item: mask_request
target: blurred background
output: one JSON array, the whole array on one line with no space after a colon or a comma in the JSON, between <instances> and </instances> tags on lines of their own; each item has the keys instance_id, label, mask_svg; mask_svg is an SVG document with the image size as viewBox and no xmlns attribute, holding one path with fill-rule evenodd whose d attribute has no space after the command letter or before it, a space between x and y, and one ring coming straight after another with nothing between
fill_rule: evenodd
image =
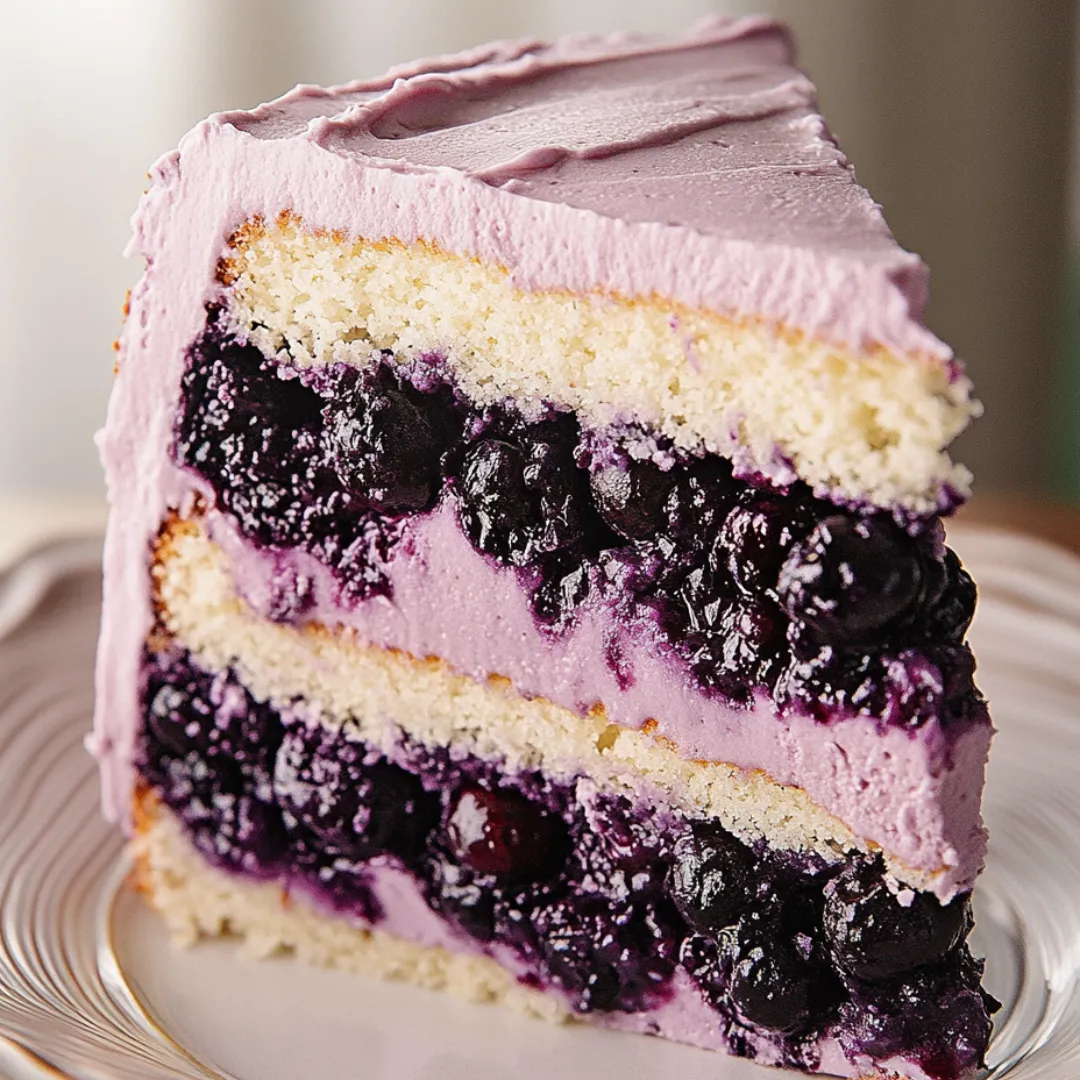
<instances>
[{"instance_id":1,"label":"blurred background","mask_svg":"<svg viewBox=\"0 0 1080 1080\"><path fill-rule=\"evenodd\" d=\"M956 450L978 476L978 492L1080 499L1080 114L1074 101L1080 63L1076 34L1078 0L1029 0L1023 4L972 0L661 0L152 0L37 0L5 8L0 40L0 310L0 494L98 501L103 490L92 435L104 416L123 295L141 269L121 256L147 166L207 112L266 101L299 82L340 83L416 56L455 50L489 38L613 30L678 31L709 11L773 11L791 22L799 37L803 64L818 83L823 110L863 182L883 206L901 244L922 254L934 271L930 324L966 360L987 412Z\"/></svg>"}]
</instances>

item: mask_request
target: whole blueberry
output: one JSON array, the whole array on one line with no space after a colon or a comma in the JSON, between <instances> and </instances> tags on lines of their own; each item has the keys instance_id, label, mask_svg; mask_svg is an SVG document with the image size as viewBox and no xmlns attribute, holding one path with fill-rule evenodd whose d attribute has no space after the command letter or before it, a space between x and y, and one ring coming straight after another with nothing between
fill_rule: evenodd
<instances>
[{"instance_id":1,"label":"whole blueberry","mask_svg":"<svg viewBox=\"0 0 1080 1080\"><path fill-rule=\"evenodd\" d=\"M778 586L781 602L789 617L807 627L821 642L845 644L870 641L909 618L920 596L922 573L917 551L911 539L894 524L879 516L871 520L836 514L819 522L809 536L793 548L783 565Z\"/></svg>"},{"instance_id":2,"label":"whole blueberry","mask_svg":"<svg viewBox=\"0 0 1080 1080\"><path fill-rule=\"evenodd\" d=\"M829 947L837 966L849 975L865 981L888 979L939 960L961 942L970 930L972 922L968 899L960 896L944 906L931 894L908 891L904 902L890 891L877 866L856 864L848 867L827 886L823 919L824 930Z\"/></svg>"},{"instance_id":3,"label":"whole blueberry","mask_svg":"<svg viewBox=\"0 0 1080 1080\"><path fill-rule=\"evenodd\" d=\"M725 520L714 548L713 560L718 564L725 563L732 580L745 595L754 599L764 593L775 598L780 572L789 551L809 530L812 524L811 511L800 498L753 490L742 499Z\"/></svg>"},{"instance_id":4,"label":"whole blueberry","mask_svg":"<svg viewBox=\"0 0 1080 1080\"><path fill-rule=\"evenodd\" d=\"M736 922L753 897L756 872L755 859L751 850L717 824L700 823L693 826L676 844L668 885L672 897L682 916L696 930L707 935L714 935L724 928Z\"/></svg>"},{"instance_id":5,"label":"whole blueberry","mask_svg":"<svg viewBox=\"0 0 1080 1080\"><path fill-rule=\"evenodd\" d=\"M466 786L456 793L451 803L447 829L451 847L460 861L475 872L509 881L533 881L551 877L558 873L566 857L568 846L566 826L559 817L517 792L505 790L492 791L476 786Z\"/></svg>"},{"instance_id":6,"label":"whole blueberry","mask_svg":"<svg viewBox=\"0 0 1080 1080\"><path fill-rule=\"evenodd\" d=\"M582 1013L611 1010L617 1008L622 987L619 973L613 961L620 950L618 928L609 905L600 898L565 898L539 906L532 914L532 922L541 956L553 981L573 999L575 1010Z\"/></svg>"},{"instance_id":7,"label":"whole blueberry","mask_svg":"<svg viewBox=\"0 0 1080 1080\"><path fill-rule=\"evenodd\" d=\"M213 723L213 714L208 702L199 696L193 696L185 686L168 683L158 687L150 700L146 721L149 734L169 754L182 757L205 746L208 736L207 728Z\"/></svg>"},{"instance_id":8,"label":"whole blueberry","mask_svg":"<svg viewBox=\"0 0 1080 1080\"><path fill-rule=\"evenodd\" d=\"M375 377L358 381L351 391L327 406L327 432L332 460L343 485L373 509L391 515L419 512L432 506L440 485L440 458L444 448L423 410L406 396L389 375L381 370Z\"/></svg>"},{"instance_id":9,"label":"whole blueberry","mask_svg":"<svg viewBox=\"0 0 1080 1080\"><path fill-rule=\"evenodd\" d=\"M292 727L286 734L277 755L274 778L275 795L285 812L327 852L362 859L387 851L407 858L418 854L438 820L438 801L424 790L419 778L383 758L368 762L368 749L338 732L300 724Z\"/></svg>"},{"instance_id":10,"label":"whole blueberry","mask_svg":"<svg viewBox=\"0 0 1080 1080\"><path fill-rule=\"evenodd\" d=\"M711 455L705 458L678 465L671 471L672 483L665 505L667 520L666 533L685 550L690 549L703 553L707 551L722 523L736 501L741 485L733 479L730 462Z\"/></svg>"},{"instance_id":11,"label":"whole blueberry","mask_svg":"<svg viewBox=\"0 0 1080 1080\"><path fill-rule=\"evenodd\" d=\"M813 971L792 946L781 940L761 940L740 941L730 975L730 998L738 1013L753 1026L780 1032L793 1032L805 1026L813 1015Z\"/></svg>"},{"instance_id":12,"label":"whole blueberry","mask_svg":"<svg viewBox=\"0 0 1080 1080\"><path fill-rule=\"evenodd\" d=\"M977 588L971 577L964 568L954 551L946 549L940 568L941 584L934 601L929 607L924 617L925 632L930 639L942 644L962 641L973 619L977 601Z\"/></svg>"},{"instance_id":13,"label":"whole blueberry","mask_svg":"<svg viewBox=\"0 0 1080 1080\"><path fill-rule=\"evenodd\" d=\"M523 478L526 487L532 492L538 512L534 535L535 550L539 553L553 553L581 546L584 541L592 511L586 472L577 465L575 454L579 433L576 421L569 414L561 414L550 419L526 426L518 436L525 455Z\"/></svg>"},{"instance_id":14,"label":"whole blueberry","mask_svg":"<svg viewBox=\"0 0 1080 1080\"><path fill-rule=\"evenodd\" d=\"M597 509L604 521L620 536L629 540L647 540L661 532L667 521L666 505L676 480L673 470L665 472L651 460L627 461L599 468L589 476Z\"/></svg>"},{"instance_id":15,"label":"whole blueberry","mask_svg":"<svg viewBox=\"0 0 1080 1080\"><path fill-rule=\"evenodd\" d=\"M525 456L520 447L504 440L491 438L478 441L468 451L464 460L460 485L462 523L467 536L476 548L505 561L518 557L515 561L525 561L531 554L532 539L529 531L536 518L535 502L524 482Z\"/></svg>"},{"instance_id":16,"label":"whole blueberry","mask_svg":"<svg viewBox=\"0 0 1080 1080\"><path fill-rule=\"evenodd\" d=\"M876 983L851 983L848 1001L840 1006L835 1030L839 1043L848 1054L870 1054L881 1060L901 1054L917 1062L933 1080L958 1080L982 1065L991 1032L990 1014L1001 1006L981 989L982 963L973 960L966 948L960 948L940 962ZM927 1017L933 1016L935 1024L928 1026Z\"/></svg>"},{"instance_id":17,"label":"whole blueberry","mask_svg":"<svg viewBox=\"0 0 1080 1080\"><path fill-rule=\"evenodd\" d=\"M228 341L213 324L192 347L182 381L183 401L175 432L173 454L179 463L197 472L210 483L221 506L234 515L243 533L261 545L288 545L302 542L305 512L312 501L319 478L326 472L320 446L322 400L298 380L279 377L278 367L264 359L257 348Z\"/></svg>"},{"instance_id":18,"label":"whole blueberry","mask_svg":"<svg viewBox=\"0 0 1080 1080\"><path fill-rule=\"evenodd\" d=\"M428 902L432 908L450 919L470 936L481 942L491 941L495 935L495 896L490 884L481 880L466 866L437 854L426 863L426 890Z\"/></svg>"},{"instance_id":19,"label":"whole blueberry","mask_svg":"<svg viewBox=\"0 0 1080 1080\"><path fill-rule=\"evenodd\" d=\"M374 850L390 852L406 859L413 858L423 850L428 837L438 824L440 809L438 799L425 790L419 777L394 763L383 760L368 766L364 780L364 796L368 811L364 838Z\"/></svg>"}]
</instances>

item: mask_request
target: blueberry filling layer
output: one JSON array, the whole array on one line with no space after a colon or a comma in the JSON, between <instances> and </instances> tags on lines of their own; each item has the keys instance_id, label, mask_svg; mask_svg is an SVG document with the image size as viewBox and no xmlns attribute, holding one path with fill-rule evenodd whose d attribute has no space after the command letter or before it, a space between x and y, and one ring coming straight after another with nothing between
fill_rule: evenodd
<instances>
[{"instance_id":1,"label":"blueberry filling layer","mask_svg":"<svg viewBox=\"0 0 1080 1080\"><path fill-rule=\"evenodd\" d=\"M232 672L207 674L178 649L145 658L145 724L137 760L142 778L182 821L197 850L216 866L260 878L286 879L334 909L363 917L377 927L386 916L372 886L373 866L393 865L411 876L420 895L472 948L511 950L528 985L558 990L580 1013L637 1013L672 1002L681 971L715 1012L715 1044L752 1058L767 1043L790 1065L813 1069L820 1037L836 1038L848 1055L904 1056L939 1080L949 1080L983 1061L994 1003L979 988L982 968L964 944L972 923L967 896L942 907L931 894L908 894L906 907L889 889L879 861L864 857L837 867L811 857L746 845L719 826L594 790L588 782L556 782L538 773L504 774L494 762L401 741L391 755L253 700Z\"/></svg>"},{"instance_id":2,"label":"blueberry filling layer","mask_svg":"<svg viewBox=\"0 0 1080 1080\"><path fill-rule=\"evenodd\" d=\"M527 419L508 405L480 410L455 391L442 357L427 356L404 363L386 354L364 374L344 364L298 372L222 335L211 312L210 327L191 349L174 443L175 459L203 476L247 540L265 548L307 550L334 573L344 605L392 591L385 566L410 519L449 499L472 546L495 564L515 568L543 631L567 633L584 602L608 603L623 621L645 620L660 631L702 690L743 708L764 692L780 707L826 719L862 713L889 723L916 727L935 716L945 723L984 715L965 635L975 607L975 587L953 552L944 547L937 521L922 522L914 536L883 513L859 514L816 498L801 483L783 491L733 476L730 462L714 454L690 456L639 429L583 433L574 415L555 410ZM305 598L300 593L275 614L286 619L303 617Z\"/></svg>"}]
</instances>

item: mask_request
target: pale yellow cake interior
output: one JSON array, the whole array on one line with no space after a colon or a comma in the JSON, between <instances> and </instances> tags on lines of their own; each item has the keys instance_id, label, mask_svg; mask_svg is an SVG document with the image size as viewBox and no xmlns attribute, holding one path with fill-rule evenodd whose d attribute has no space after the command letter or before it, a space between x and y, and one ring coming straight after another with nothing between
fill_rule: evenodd
<instances>
[{"instance_id":1,"label":"pale yellow cake interior","mask_svg":"<svg viewBox=\"0 0 1080 1080\"><path fill-rule=\"evenodd\" d=\"M711 311L685 308L656 297L632 299L517 289L505 269L443 252L423 243L370 242L312 229L285 214L272 225L253 221L237 233L222 269L231 328L265 353L304 366L339 361L361 367L372 364L375 350L391 350L402 362L425 352L444 356L458 388L480 406L509 399L527 413L549 403L574 409L585 425L600 428L631 417L688 449L721 453L768 475L802 479L816 489L837 492L845 499L932 513L943 490L967 493L971 475L950 459L945 449L979 409L968 381L930 358L895 355L881 348L863 355L748 319L737 322Z\"/></svg>"}]
</instances>

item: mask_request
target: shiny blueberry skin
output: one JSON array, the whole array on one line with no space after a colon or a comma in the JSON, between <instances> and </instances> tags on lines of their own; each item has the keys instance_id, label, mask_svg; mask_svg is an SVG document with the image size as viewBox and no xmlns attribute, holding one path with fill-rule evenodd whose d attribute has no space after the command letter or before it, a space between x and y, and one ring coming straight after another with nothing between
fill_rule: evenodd
<instances>
[{"instance_id":1,"label":"shiny blueberry skin","mask_svg":"<svg viewBox=\"0 0 1080 1080\"><path fill-rule=\"evenodd\" d=\"M441 486L440 459L445 448L423 410L410 401L384 370L372 378L358 381L349 392L326 408L326 429L333 465L346 490L364 504L382 513L396 515L421 512L432 506Z\"/></svg>"},{"instance_id":2,"label":"shiny blueberry skin","mask_svg":"<svg viewBox=\"0 0 1080 1080\"><path fill-rule=\"evenodd\" d=\"M946 549L941 570L942 585L935 602L931 605L924 618L925 632L930 639L942 643L962 641L974 617L977 601L977 589L973 580L964 568L954 551Z\"/></svg>"},{"instance_id":3,"label":"shiny blueberry skin","mask_svg":"<svg viewBox=\"0 0 1080 1080\"><path fill-rule=\"evenodd\" d=\"M791 1032L805 1026L812 1016L812 972L791 948L782 943L760 941L742 946L732 969L730 992L731 1000L740 1015L752 1025L774 1031Z\"/></svg>"},{"instance_id":4,"label":"shiny blueberry skin","mask_svg":"<svg viewBox=\"0 0 1080 1080\"><path fill-rule=\"evenodd\" d=\"M282 737L282 724L273 709L254 701L231 672L213 674L203 671L184 654L174 650L147 662L145 695L147 720L138 749L140 771L166 805L173 809L188 828L195 846L215 865L262 875L273 870L286 855L287 841L280 810L273 797L272 779L274 758Z\"/></svg>"},{"instance_id":5,"label":"shiny blueberry skin","mask_svg":"<svg viewBox=\"0 0 1080 1080\"><path fill-rule=\"evenodd\" d=\"M780 601L791 620L804 624L823 643L842 645L870 641L911 617L922 586L922 570L914 542L893 523L882 518L861 519L836 514L817 523L808 537L794 546L783 565L779 582Z\"/></svg>"},{"instance_id":6,"label":"shiny blueberry skin","mask_svg":"<svg viewBox=\"0 0 1080 1080\"><path fill-rule=\"evenodd\" d=\"M484 439L474 444L466 454L461 479L462 521L466 534L475 547L504 561L526 561L531 554L532 542L530 531L534 518L533 501L524 481L525 454L517 445L498 439Z\"/></svg>"},{"instance_id":7,"label":"shiny blueberry skin","mask_svg":"<svg viewBox=\"0 0 1080 1080\"><path fill-rule=\"evenodd\" d=\"M456 793L451 806L447 828L451 848L463 864L479 874L491 875L504 880L532 880L548 877L558 872L566 856L568 840L564 823L544 808L513 791L489 791L477 786L469 786Z\"/></svg>"},{"instance_id":8,"label":"shiny blueberry skin","mask_svg":"<svg viewBox=\"0 0 1080 1080\"><path fill-rule=\"evenodd\" d=\"M1000 1005L979 988L983 962L973 960L967 950L961 948L936 965L925 966L890 980L873 983L851 983L849 1000L838 1008L837 1038L848 1054L870 1054L882 1061L899 1054L914 1060L934 1080L955 1080L981 1064L991 1031L990 1016ZM935 1017L933 1026L927 1024L926 1017Z\"/></svg>"},{"instance_id":9,"label":"shiny blueberry skin","mask_svg":"<svg viewBox=\"0 0 1080 1080\"><path fill-rule=\"evenodd\" d=\"M864 981L881 981L938 961L956 947L966 936L973 924L967 897L959 897L944 906L930 893L912 893L906 906L891 892L877 867L854 865L847 868L827 887L823 920L824 933L836 964L844 973Z\"/></svg>"},{"instance_id":10,"label":"shiny blueberry skin","mask_svg":"<svg viewBox=\"0 0 1080 1080\"><path fill-rule=\"evenodd\" d=\"M729 573L736 586L748 597L757 599L762 593L775 598L778 578L785 559L792 546L812 527L813 520L810 510L801 501L764 492L750 492L744 496L725 520L719 539L720 548Z\"/></svg>"},{"instance_id":11,"label":"shiny blueberry skin","mask_svg":"<svg viewBox=\"0 0 1080 1080\"><path fill-rule=\"evenodd\" d=\"M629 540L648 540L663 530L667 522L666 504L678 477L674 470L665 472L651 460L618 462L597 470L590 477L593 495L601 517L620 536Z\"/></svg>"},{"instance_id":12,"label":"shiny blueberry skin","mask_svg":"<svg viewBox=\"0 0 1080 1080\"><path fill-rule=\"evenodd\" d=\"M438 800L425 791L419 778L385 759L366 760L369 755L363 746L325 729L296 725L287 732L277 755L274 780L275 793L289 820L318 839L322 850L360 859L388 851L409 859L419 853L439 818Z\"/></svg>"},{"instance_id":13,"label":"shiny blueberry skin","mask_svg":"<svg viewBox=\"0 0 1080 1080\"><path fill-rule=\"evenodd\" d=\"M751 851L719 825L699 824L691 828L676 844L669 882L671 895L682 916L696 931L715 936L724 928L735 923L752 901L756 882L756 861Z\"/></svg>"}]
</instances>

